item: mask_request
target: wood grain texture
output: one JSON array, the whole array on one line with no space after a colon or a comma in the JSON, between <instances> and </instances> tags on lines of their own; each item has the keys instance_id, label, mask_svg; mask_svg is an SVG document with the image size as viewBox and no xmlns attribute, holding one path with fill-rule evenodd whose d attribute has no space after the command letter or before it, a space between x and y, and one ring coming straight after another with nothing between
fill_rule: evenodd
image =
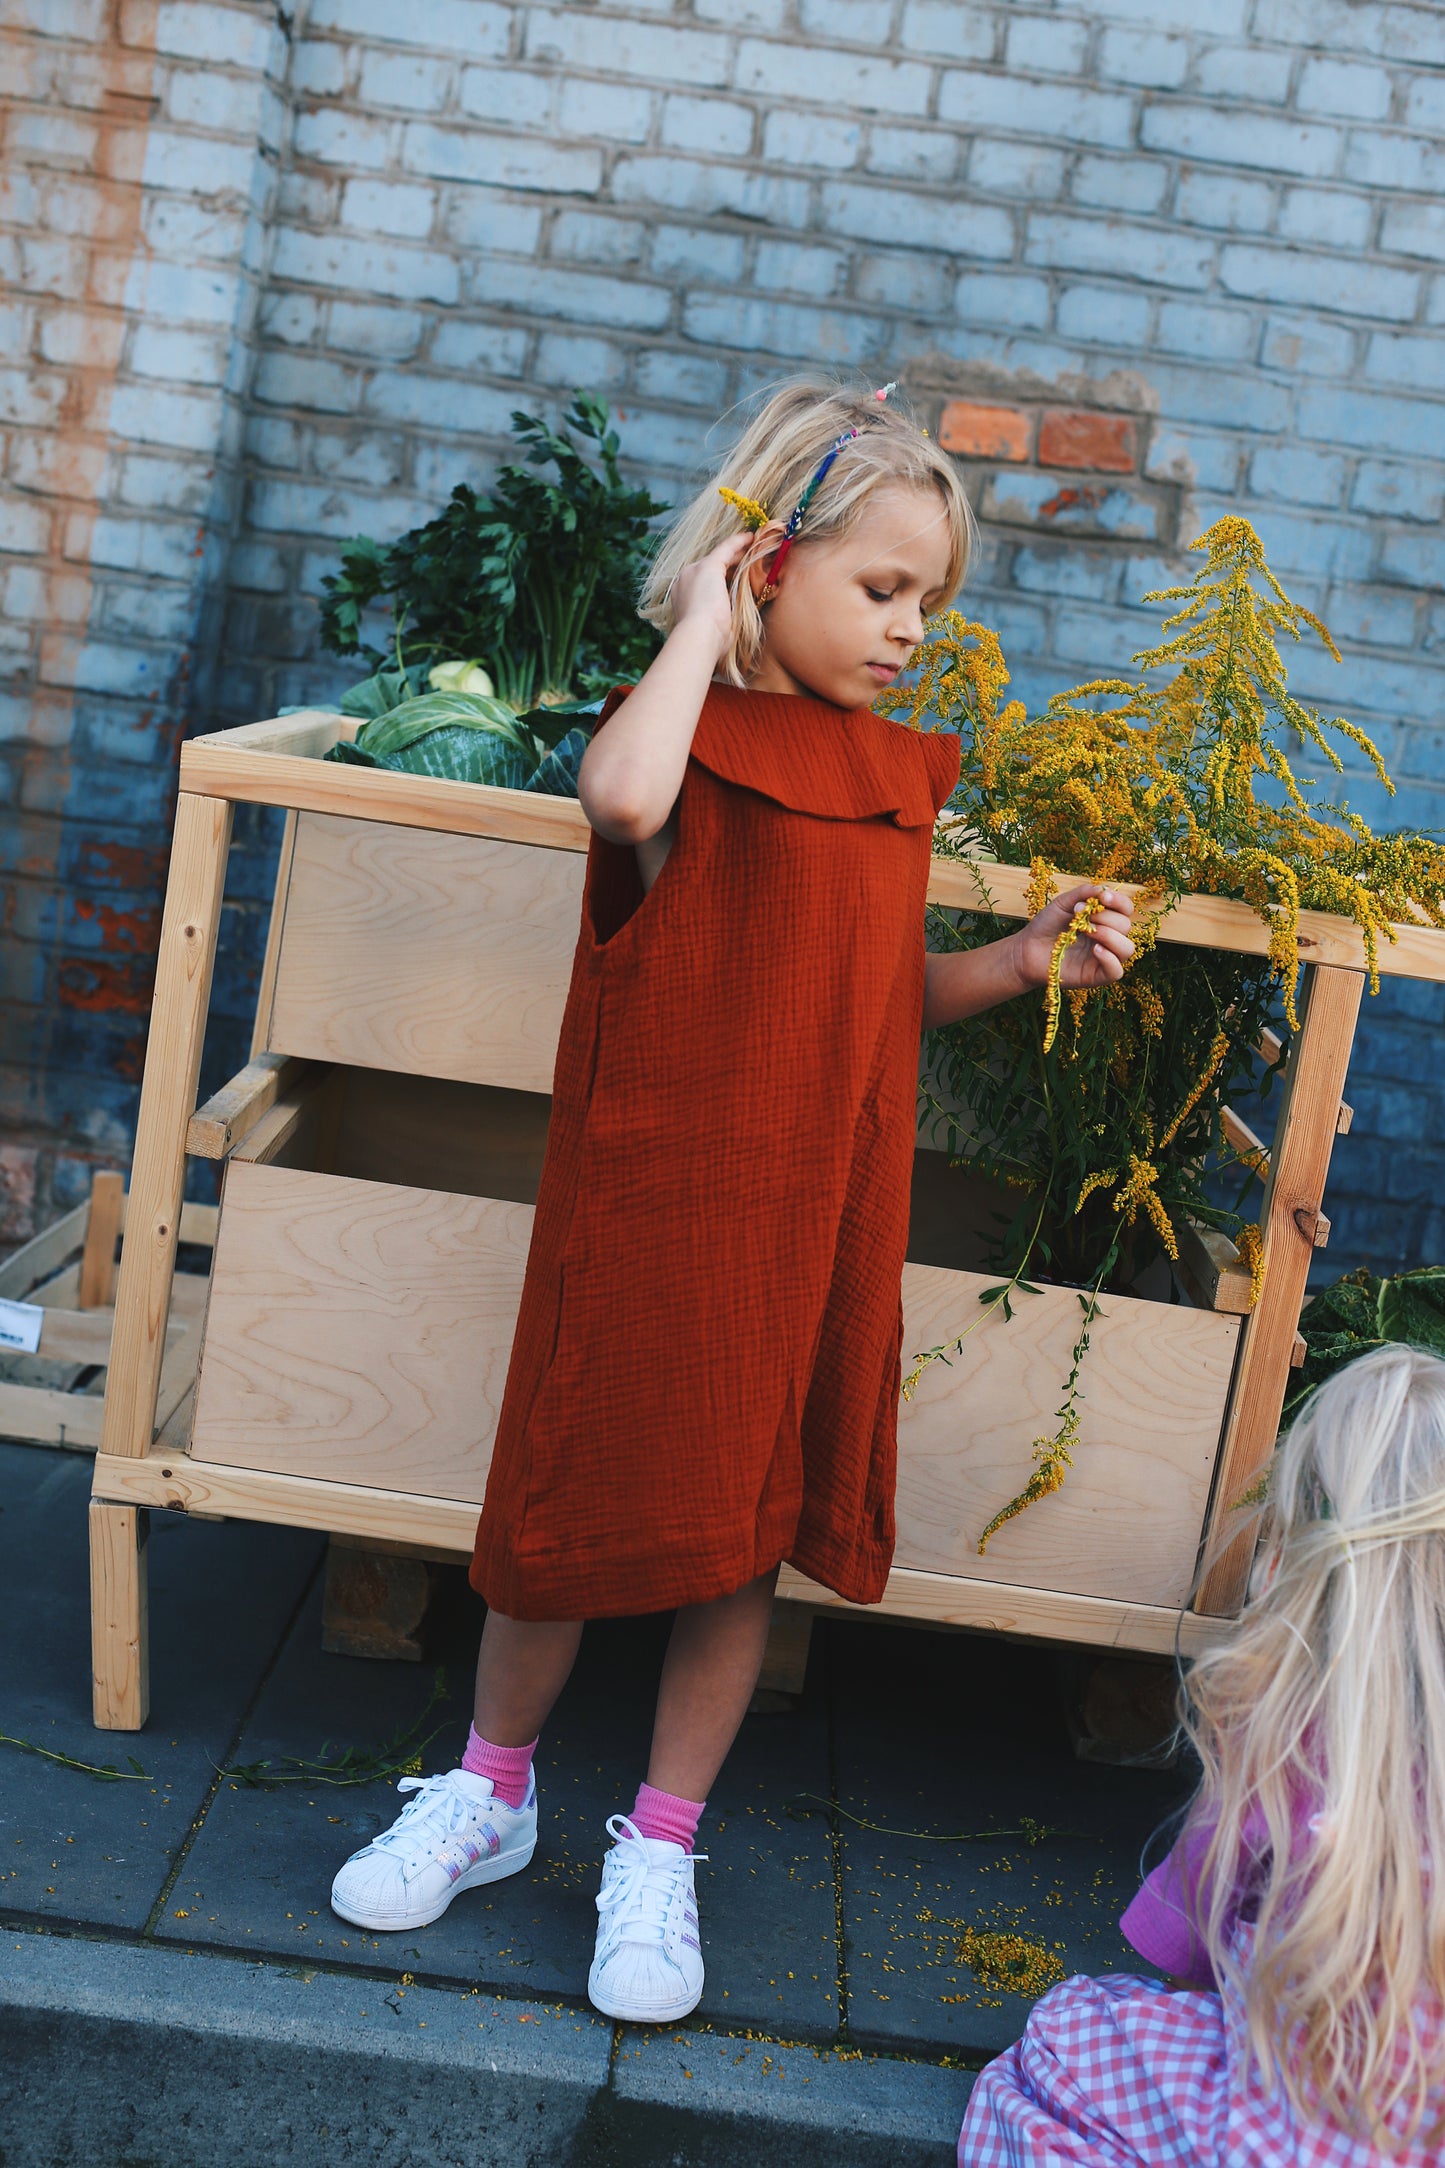
<instances>
[{"instance_id":1,"label":"wood grain texture","mask_svg":"<svg viewBox=\"0 0 1445 2168\"><path fill-rule=\"evenodd\" d=\"M181 789L242 802L271 804L450 833L498 837L564 851L586 851L587 821L575 801L327 763L319 755L345 731L341 718L313 712L195 738L182 747ZM1193 895L1162 913L1160 939L1251 954L1267 953L1269 930L1249 907L1230 899ZM932 863L929 900L965 909L994 908L1002 916L1025 917L1028 868L937 858ZM1445 982L1445 931L1420 924L1397 925L1395 941L1380 942L1380 972ZM1300 960L1364 970L1364 939L1353 922L1324 912L1302 912L1298 943ZM1061 886L1077 877L1061 872Z\"/></svg>"},{"instance_id":2,"label":"wood grain texture","mask_svg":"<svg viewBox=\"0 0 1445 2168\"><path fill-rule=\"evenodd\" d=\"M15 1441L56 1446L70 1450L95 1451L101 1442L103 1406L100 1396L0 1381L0 1437Z\"/></svg>"},{"instance_id":3,"label":"wood grain texture","mask_svg":"<svg viewBox=\"0 0 1445 2168\"><path fill-rule=\"evenodd\" d=\"M229 1166L192 1436L193 1458L480 1502L504 1385L532 1218L527 1206L232 1160Z\"/></svg>"},{"instance_id":4,"label":"wood grain texture","mask_svg":"<svg viewBox=\"0 0 1445 2168\"><path fill-rule=\"evenodd\" d=\"M1159 940L1258 956L1268 953L1269 928L1249 906L1231 899L1193 894L1160 911ZM934 857L928 891L930 902L971 910L992 907L1001 917L1028 917L1025 895L1030 877L1028 868L989 863L977 865ZM1319 963L1361 972L1367 967L1364 939L1354 921L1323 912L1301 911L1297 949L1301 964ZM1445 981L1445 931L1422 924L1396 925L1395 940L1379 942L1378 968L1382 975ZM1088 876L1059 873L1060 890ZM1109 884L1130 895L1139 894L1136 884L1121 882Z\"/></svg>"},{"instance_id":5,"label":"wood grain texture","mask_svg":"<svg viewBox=\"0 0 1445 2168\"><path fill-rule=\"evenodd\" d=\"M574 855L477 837L440 835L376 822L303 814L298 821L269 1028L271 1050L358 1066L542 1092L549 1090L578 929L584 863Z\"/></svg>"},{"instance_id":6,"label":"wood grain texture","mask_svg":"<svg viewBox=\"0 0 1445 2168\"><path fill-rule=\"evenodd\" d=\"M0 1297L11 1300L27 1300L35 1288L58 1272L84 1241L90 1207L88 1201L79 1205L21 1247L0 1265Z\"/></svg>"},{"instance_id":7,"label":"wood grain texture","mask_svg":"<svg viewBox=\"0 0 1445 2168\"><path fill-rule=\"evenodd\" d=\"M1206 1532L1206 1554L1214 1553L1194 1608L1216 1616L1234 1612L1242 1602L1253 1548L1253 1535L1225 1542L1236 1502L1268 1460L1276 1441L1336 1130L1336 1121L1364 984L1358 972L1316 966L1308 973L1301 1029L1284 1077L1263 1211L1264 1273L1261 1295L1247 1322Z\"/></svg>"},{"instance_id":8,"label":"wood grain texture","mask_svg":"<svg viewBox=\"0 0 1445 2168\"><path fill-rule=\"evenodd\" d=\"M192 1442L195 1459L480 1501L507 1365L532 1217L525 1205L232 1160L228 1173ZM897 1558L900 1566L1148 1603L1181 1603L1189 1590L1239 1324L1230 1318L1118 1297L1097 1321L1080 1462L1065 1491L1008 1526L981 1561L974 1546L982 1526L1028 1475L1033 1437L1049 1425L1080 1312L1070 1289L1022 1299L1013 1322L989 1319L950 1366L936 1364L900 1415ZM906 1350L936 1344L975 1317L982 1276L910 1264L904 1274Z\"/></svg>"},{"instance_id":9,"label":"wood grain texture","mask_svg":"<svg viewBox=\"0 0 1445 2168\"><path fill-rule=\"evenodd\" d=\"M501 837L565 851L586 851L589 833L585 816L575 800L328 762L265 751L237 749L219 742L231 733L190 740L181 749L182 790L245 803L267 804L461 835Z\"/></svg>"},{"instance_id":10,"label":"wood grain texture","mask_svg":"<svg viewBox=\"0 0 1445 2168\"><path fill-rule=\"evenodd\" d=\"M1228 1622L1201 1618L1191 1612L1067 1594L1048 1588L1012 1587L986 1581L970 1581L894 1568L881 1603L866 1607L849 1604L786 1565L780 1573L776 1595L780 1602L797 1601L861 1618L899 1618L1023 1637L1153 1653L1192 1655L1217 1642L1228 1633Z\"/></svg>"},{"instance_id":11,"label":"wood grain texture","mask_svg":"<svg viewBox=\"0 0 1445 2168\"><path fill-rule=\"evenodd\" d=\"M1189 1298L1200 1307L1240 1316L1247 1316L1253 1305L1253 1277L1240 1259L1236 1245L1221 1231L1185 1218L1175 1228L1179 1251L1175 1271Z\"/></svg>"},{"instance_id":12,"label":"wood grain texture","mask_svg":"<svg viewBox=\"0 0 1445 2168\"><path fill-rule=\"evenodd\" d=\"M900 1568L1158 1606L1180 1606L1188 1599L1225 1410L1240 1320L1212 1312L1121 1297L1104 1297L1085 1368L1080 1441L1064 1488L1007 1523L978 1557L976 1541L993 1514L1020 1490L1033 1467L1032 1442L1057 1428L1056 1410L1082 1311L1070 1288L1047 1288L1035 1296L1017 1296L1011 1321L997 1311L971 1332L949 1367L935 1362L900 1412L896 1566ZM905 1368L917 1351L947 1342L977 1318L985 1276L909 1264L904 1270Z\"/></svg>"},{"instance_id":13,"label":"wood grain texture","mask_svg":"<svg viewBox=\"0 0 1445 2168\"><path fill-rule=\"evenodd\" d=\"M305 1080L305 1065L266 1052L253 1056L246 1065L193 1113L188 1124L186 1148L189 1155L219 1160L225 1158L250 1132L275 1103Z\"/></svg>"},{"instance_id":14,"label":"wood grain texture","mask_svg":"<svg viewBox=\"0 0 1445 2168\"><path fill-rule=\"evenodd\" d=\"M113 1297L116 1268L115 1249L121 1230L125 1196L124 1176L116 1171L99 1171L93 1176L89 1211L79 1273L78 1308L87 1309L109 1306Z\"/></svg>"},{"instance_id":15,"label":"wood grain texture","mask_svg":"<svg viewBox=\"0 0 1445 2168\"><path fill-rule=\"evenodd\" d=\"M258 985L257 1000L249 1052L253 1061L269 1046L269 1027L276 972L284 929L285 907L294 850L297 813L291 809L286 815L278 858L262 969Z\"/></svg>"},{"instance_id":16,"label":"wood grain texture","mask_svg":"<svg viewBox=\"0 0 1445 2168\"><path fill-rule=\"evenodd\" d=\"M471 1502L191 1460L182 1453L154 1451L145 1457L96 1456L95 1479L97 1497L224 1518L235 1518L408 1542L429 1555L470 1557L477 1509ZM894 1617L1115 1648L1171 1652L1177 1644L1187 1655L1228 1633L1228 1623L1166 1609L894 1569L883 1601L876 1607L853 1606L785 1565L779 1577L778 1597L866 1617Z\"/></svg>"},{"instance_id":17,"label":"wood grain texture","mask_svg":"<svg viewBox=\"0 0 1445 2168\"><path fill-rule=\"evenodd\" d=\"M145 1557L150 1515L142 1505L110 1503L93 1496L89 1508L93 1690L93 1719L97 1728L135 1732L143 1727L149 1711L148 1586Z\"/></svg>"},{"instance_id":18,"label":"wood grain texture","mask_svg":"<svg viewBox=\"0 0 1445 2168\"><path fill-rule=\"evenodd\" d=\"M231 806L180 793L159 947L156 980L116 1301L116 1323L106 1395L105 1438L108 1451L143 1453L151 1443L181 1212L186 1124L194 1107L231 828Z\"/></svg>"}]
</instances>

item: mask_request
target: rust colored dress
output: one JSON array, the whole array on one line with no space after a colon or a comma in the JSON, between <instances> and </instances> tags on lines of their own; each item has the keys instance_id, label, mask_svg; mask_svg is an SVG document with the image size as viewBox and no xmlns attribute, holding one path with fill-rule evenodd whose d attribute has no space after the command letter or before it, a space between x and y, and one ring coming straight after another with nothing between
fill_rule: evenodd
<instances>
[{"instance_id":1,"label":"rust colored dress","mask_svg":"<svg viewBox=\"0 0 1445 2168\"><path fill-rule=\"evenodd\" d=\"M785 1560L853 1602L880 1599L892 1558L901 1311L924 975L924 910L934 816L958 778L959 742L811 700L712 687L702 710L678 803L675 839L651 890L644 895L633 850L593 837L530 1254L471 1578L489 1605L518 1620L566 1620L662 1610L723 1596Z\"/></svg>"}]
</instances>

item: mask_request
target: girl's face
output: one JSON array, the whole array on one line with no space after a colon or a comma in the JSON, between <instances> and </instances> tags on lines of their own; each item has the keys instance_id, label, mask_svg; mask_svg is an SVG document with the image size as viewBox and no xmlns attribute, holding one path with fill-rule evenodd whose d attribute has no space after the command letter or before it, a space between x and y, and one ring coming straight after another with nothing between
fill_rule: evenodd
<instances>
[{"instance_id":1,"label":"girl's face","mask_svg":"<svg viewBox=\"0 0 1445 2168\"><path fill-rule=\"evenodd\" d=\"M936 491L897 484L877 490L858 524L846 537L797 542L784 563L778 594L764 610L765 648L749 686L758 691L811 695L848 710L871 705L882 688L893 681L923 637L924 618L950 598L944 592L951 555L946 510ZM764 560L749 571L757 594L766 586L771 560Z\"/></svg>"}]
</instances>

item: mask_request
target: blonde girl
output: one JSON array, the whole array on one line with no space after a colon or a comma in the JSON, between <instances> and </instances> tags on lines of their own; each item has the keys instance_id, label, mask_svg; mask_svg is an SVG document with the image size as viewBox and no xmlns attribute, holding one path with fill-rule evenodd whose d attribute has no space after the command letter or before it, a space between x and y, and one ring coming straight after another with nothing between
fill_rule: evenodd
<instances>
[{"instance_id":1,"label":"blonde girl","mask_svg":"<svg viewBox=\"0 0 1445 2168\"><path fill-rule=\"evenodd\" d=\"M1236 1632L1196 1662L1183 1690L1186 1721L1204 1772L1179 1840L1122 1916L1124 1935L1172 1984L1131 1976L1066 1980L1036 2006L1022 2040L979 2078L959 2142L961 2168L1137 2168L1376 2168L1438 2168L1445 2155L1445 1601L1445 1361L1403 1346L1363 1356L1322 1387L1280 1447L1272 1468L1256 1588Z\"/></svg>"},{"instance_id":2,"label":"blonde girl","mask_svg":"<svg viewBox=\"0 0 1445 2168\"><path fill-rule=\"evenodd\" d=\"M958 778L958 740L907 730L871 712L965 574L972 524L955 468L910 418L881 396L807 383L777 393L664 543L641 606L666 639L639 685L610 699L581 768L580 797L594 833L529 1261L471 1577L487 1602L472 1733L460 1767L422 1782L396 1826L342 1867L331 1900L343 1917L374 1929L424 1926L458 1893L524 1868L538 1837L532 1754L591 1617L674 1610L647 1775L629 1815L610 1817L589 1995L609 2016L672 2023L695 2007L704 1988L692 1845L705 1802L753 1692L781 1561L858 1602L878 1601L891 1563L900 1312L920 1030L1041 987L1081 888L987 951L925 957L922 930L933 821ZM1130 951L1128 904L1106 895L1104 911L1067 952L1068 984L1117 978Z\"/></svg>"}]
</instances>

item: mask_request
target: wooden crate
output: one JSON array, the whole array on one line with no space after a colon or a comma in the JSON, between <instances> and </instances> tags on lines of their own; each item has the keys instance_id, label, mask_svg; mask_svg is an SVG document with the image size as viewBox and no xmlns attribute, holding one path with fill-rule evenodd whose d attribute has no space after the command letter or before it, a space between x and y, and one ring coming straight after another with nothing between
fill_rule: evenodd
<instances>
[{"instance_id":1,"label":"wooden crate","mask_svg":"<svg viewBox=\"0 0 1445 2168\"><path fill-rule=\"evenodd\" d=\"M285 1522L460 1554L469 1551L500 1401L545 1134L548 1088L577 927L587 826L576 803L330 764L318 757L353 725L316 713L222 733L186 745L119 1294L115 1351L92 1507L97 1723L129 1729L145 1719L143 1513L156 1505ZM984 1322L951 1366L934 1365L901 1413L897 1554L882 1613L1143 1650L1195 1645L1238 1605L1249 1558L1236 1542L1190 1602L1201 1549L1227 1532L1230 1504L1272 1448L1314 1242L1362 980L1361 940L1349 923L1314 913L1301 926L1305 1019L1284 1086L1266 1204L1266 1294L1248 1318L1228 1258L1197 1244L1187 1281L1199 1304L1109 1296L1093 1334L1078 1463L1063 1492L1003 1530L980 1560L977 1533L1028 1474L1033 1437L1050 1427L1080 1315L1073 1291L1054 1288ZM192 1108L233 802L284 805L289 811L250 1065L203 1109ZM979 1313L962 1174L920 1150L904 1297L907 1352L950 1340ZM186 1149L226 1163L204 1346L196 1395L158 1422L157 1397ZM1161 937L1259 954L1268 936L1253 912L1220 899L1187 898L1164 920ZM1384 968L1445 978L1445 935L1408 927ZM966 908L981 901L966 865L935 860L930 896ZM989 868L995 907L1022 917L1026 870ZM786 1568L779 1595L819 1607L838 1599Z\"/></svg>"},{"instance_id":2,"label":"wooden crate","mask_svg":"<svg viewBox=\"0 0 1445 2168\"><path fill-rule=\"evenodd\" d=\"M43 1310L38 1348L32 1356L8 1357L4 1370L24 1375L0 1375L0 1438L93 1453L101 1443L103 1401L90 1381L109 1361L114 1319L115 1251L126 1224L127 1200L122 1174L105 1170L93 1176L92 1195L0 1264L0 1297ZM204 1274L175 1273L158 1400L159 1420L167 1420L194 1385L207 1283ZM186 1203L181 1212L180 1240L209 1249L215 1240L217 1208Z\"/></svg>"}]
</instances>

